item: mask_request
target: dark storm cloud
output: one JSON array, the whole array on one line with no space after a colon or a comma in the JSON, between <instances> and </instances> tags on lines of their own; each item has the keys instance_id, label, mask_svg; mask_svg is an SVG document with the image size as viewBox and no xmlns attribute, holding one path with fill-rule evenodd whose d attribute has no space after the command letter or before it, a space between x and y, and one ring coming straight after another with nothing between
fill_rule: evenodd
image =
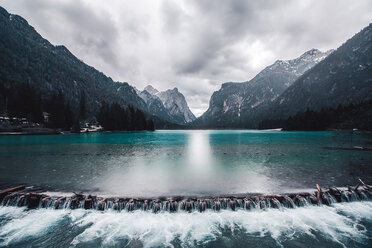
<instances>
[{"instance_id":1,"label":"dark storm cloud","mask_svg":"<svg viewBox=\"0 0 372 248\"><path fill-rule=\"evenodd\" d=\"M199 116L208 106L209 99L214 90L218 90L221 83L228 81L247 81L265 67L278 59L289 59L297 57L311 48L325 50L336 48L372 21L372 1L368 0L351 1L347 0L229 0L187 0L183 1L163 0L140 0L132 1L110 0L104 1L94 0L2 0L0 4L12 13L19 14L28 20L42 35L53 43L65 45L78 57L117 80L127 81L141 89L147 84L152 84L160 90L177 87L183 92L193 111Z\"/></svg>"}]
</instances>

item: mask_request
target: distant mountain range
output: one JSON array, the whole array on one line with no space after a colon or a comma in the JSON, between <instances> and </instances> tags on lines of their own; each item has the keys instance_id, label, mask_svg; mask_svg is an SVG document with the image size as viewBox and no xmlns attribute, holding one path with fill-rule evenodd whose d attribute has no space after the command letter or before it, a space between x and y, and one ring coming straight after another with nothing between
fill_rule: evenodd
<instances>
[{"instance_id":1,"label":"distant mountain range","mask_svg":"<svg viewBox=\"0 0 372 248\"><path fill-rule=\"evenodd\" d=\"M147 103L149 110L153 114L171 122L178 124L185 124L194 121L196 118L189 108L185 98L183 94L179 92L177 88L171 89L161 92L154 88L149 84L143 91L139 92L139 96Z\"/></svg>"},{"instance_id":2,"label":"distant mountain range","mask_svg":"<svg viewBox=\"0 0 372 248\"><path fill-rule=\"evenodd\" d=\"M61 91L72 107L79 106L80 95L85 94L88 116L96 115L102 103L117 103L124 107L130 105L156 117L156 123L160 124L162 119L173 123L182 124L196 119L187 106L184 96L176 89L161 92L156 96L148 95L144 92L137 94L137 90L126 82L116 82L94 68L84 63L73 55L66 47L53 45L36 32L34 28L28 24L21 16L9 14L4 8L0 8L0 85L5 88L12 84L23 84L28 83L34 88L38 90L45 99L49 98L52 94ZM157 103L156 99L161 99Z\"/></svg>"},{"instance_id":3,"label":"distant mountain range","mask_svg":"<svg viewBox=\"0 0 372 248\"><path fill-rule=\"evenodd\" d=\"M210 100L209 108L202 116L192 123L192 125L208 128L257 128L260 121L264 119L284 119L306 109L317 110L326 107L336 107L340 104L345 105L370 100L372 95L372 23L335 51L331 50L324 53L315 49L310 50L294 60L283 61L279 60L267 67L251 80L243 83L224 83L219 91L214 92Z\"/></svg>"},{"instance_id":4,"label":"distant mountain range","mask_svg":"<svg viewBox=\"0 0 372 248\"><path fill-rule=\"evenodd\" d=\"M274 101L300 76L309 69L329 55L333 51L322 52L316 49L312 49L295 59L286 61L278 60L273 64L267 67L259 73L250 81L239 83L224 83L219 91L214 92L210 100L209 109L196 121L197 125L219 127L237 127L244 126L251 116L256 116L262 107Z\"/></svg>"},{"instance_id":5,"label":"distant mountain range","mask_svg":"<svg viewBox=\"0 0 372 248\"><path fill-rule=\"evenodd\" d=\"M147 110L146 104L136 93L135 89L127 83L115 82L110 78L106 76L92 67L87 65L77 58L64 46L55 46L38 34L22 17L10 14L4 9L0 7L0 79L2 84L15 84L28 83L40 91L44 97L48 97L54 92L61 90L72 106L78 106L78 102L82 93L85 92L88 114L92 114L97 112L103 100L109 103L116 102L122 105L131 105L142 110Z\"/></svg>"},{"instance_id":6,"label":"distant mountain range","mask_svg":"<svg viewBox=\"0 0 372 248\"><path fill-rule=\"evenodd\" d=\"M372 99L372 23L346 42L329 56L299 77L295 82L272 103L266 113L266 117L275 118L286 118L299 112L307 109L316 110L327 107L337 107L337 105L348 105L352 103L358 103Z\"/></svg>"},{"instance_id":7,"label":"distant mountain range","mask_svg":"<svg viewBox=\"0 0 372 248\"><path fill-rule=\"evenodd\" d=\"M22 17L10 14L0 6L0 87L4 89L13 84L29 84L47 99L54 93L61 91L74 110L79 104L82 94L86 96L87 116L95 116L103 102L116 103L123 107L132 106L145 112L149 118L153 118L157 127L179 128L183 126L195 128L257 128L261 120L274 119L284 119L306 109L317 110L326 107L333 107L366 101L372 99L372 23L334 51L322 52L316 49L309 50L296 59L284 61L280 60L267 67L247 82L233 82L225 83L211 97L208 110L197 119L190 110L183 94L176 88L160 92L150 85L141 91L124 82L115 82L109 77L75 57L66 47L53 45L41 36Z\"/></svg>"}]
</instances>

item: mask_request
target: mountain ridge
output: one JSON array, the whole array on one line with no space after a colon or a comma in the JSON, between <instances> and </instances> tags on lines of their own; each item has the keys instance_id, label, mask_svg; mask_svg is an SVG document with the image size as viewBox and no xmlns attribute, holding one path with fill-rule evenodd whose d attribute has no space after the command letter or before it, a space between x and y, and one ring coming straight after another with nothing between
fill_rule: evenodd
<instances>
[{"instance_id":1,"label":"mountain ridge","mask_svg":"<svg viewBox=\"0 0 372 248\"><path fill-rule=\"evenodd\" d=\"M343 44L336 50L331 50L323 52L313 48L294 59L288 60L278 60L265 68L249 81L243 82L227 82L222 84L219 90L212 94L207 111L197 119L189 108L184 96L177 87L160 92L149 84L144 90L140 91L126 82L115 82L111 78L80 60L63 45L54 45L44 38L24 19L17 15L10 14L0 6L0 82L5 90L9 85L26 83L36 88L43 97L47 98L60 91L76 113L82 95L86 96L87 114L93 116L97 113L102 103L117 103L121 106L126 107L130 105L145 112L150 116L156 116L158 124L162 120L181 125L205 128L256 128L258 123L264 119L284 119L306 109L319 110L324 107L334 107L338 105L344 105L372 99L372 84L372 24L370 24Z\"/></svg>"},{"instance_id":2,"label":"mountain ridge","mask_svg":"<svg viewBox=\"0 0 372 248\"><path fill-rule=\"evenodd\" d=\"M301 75L317 63L334 51L330 50L326 52L322 52L317 49L311 49L301 55L297 58L290 60L278 60L265 68L249 81L243 82L228 82L222 84L220 90L214 92L211 97L208 110L192 124L196 125L216 127L222 127L226 126L233 127L241 127L245 125L245 121L249 115L255 115L256 109L259 109L274 100Z\"/></svg>"},{"instance_id":3,"label":"mountain ridge","mask_svg":"<svg viewBox=\"0 0 372 248\"><path fill-rule=\"evenodd\" d=\"M147 112L147 107L145 103L136 93L133 87L125 82L115 82L101 72L83 62L74 55L63 45L53 45L39 34L26 20L17 15L9 14L5 9L0 7L0 65L3 69L0 73L0 79L2 83L6 85L13 84L28 83L42 93L43 97L47 97L54 93L61 90L66 97L67 101L71 102L71 106L78 106L78 102L82 93L85 92L88 114L92 115L97 112L100 106L103 101L110 103L116 102L123 106L131 105Z\"/></svg>"},{"instance_id":4,"label":"mountain ridge","mask_svg":"<svg viewBox=\"0 0 372 248\"><path fill-rule=\"evenodd\" d=\"M317 111L322 108L331 107L337 107L337 105L346 105L372 99L372 23L349 39L325 59L306 72L301 76L284 92L272 104L265 118L286 118L298 112L308 109Z\"/></svg>"},{"instance_id":5,"label":"mountain ridge","mask_svg":"<svg viewBox=\"0 0 372 248\"><path fill-rule=\"evenodd\" d=\"M183 94L179 91L177 87L164 91L160 91L148 84L144 89L139 95L146 101L148 101L149 106L155 106L151 110L159 116L163 116L165 120L167 120L182 125L190 122L196 119L196 118L189 108L186 100ZM160 101L163 105L161 107Z\"/></svg>"}]
</instances>

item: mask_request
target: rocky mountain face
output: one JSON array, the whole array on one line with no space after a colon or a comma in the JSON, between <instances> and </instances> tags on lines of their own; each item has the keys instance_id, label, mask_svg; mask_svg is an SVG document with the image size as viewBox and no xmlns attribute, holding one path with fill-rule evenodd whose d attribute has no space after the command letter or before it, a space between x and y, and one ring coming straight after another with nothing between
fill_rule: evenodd
<instances>
[{"instance_id":1,"label":"rocky mountain face","mask_svg":"<svg viewBox=\"0 0 372 248\"><path fill-rule=\"evenodd\" d=\"M147 86L143 89L148 92L152 95L155 95L159 93L159 91L152 86L150 85Z\"/></svg>"},{"instance_id":2,"label":"rocky mountain face","mask_svg":"<svg viewBox=\"0 0 372 248\"><path fill-rule=\"evenodd\" d=\"M307 109L316 110L327 107L337 107L339 104L344 105L366 101L372 99L372 24L369 25L353 37L347 41L340 47L325 59L306 72L300 77L271 104L266 114L266 118L276 119L281 118L286 118L296 113Z\"/></svg>"},{"instance_id":3,"label":"rocky mountain face","mask_svg":"<svg viewBox=\"0 0 372 248\"><path fill-rule=\"evenodd\" d=\"M150 113L170 122L174 122L173 118L169 115L168 110L164 107L163 103L159 98L158 96L154 95L153 95L146 90L144 90L138 93L138 94L145 102Z\"/></svg>"},{"instance_id":4,"label":"rocky mountain face","mask_svg":"<svg viewBox=\"0 0 372 248\"><path fill-rule=\"evenodd\" d=\"M144 90L139 93L139 95L147 104L151 113L158 116L163 118L168 121L178 124L185 124L194 121L196 118L190 110L183 94L179 92L177 88L171 89L161 92L154 88L149 84Z\"/></svg>"},{"instance_id":5,"label":"rocky mountain face","mask_svg":"<svg viewBox=\"0 0 372 248\"><path fill-rule=\"evenodd\" d=\"M70 102L72 108L79 106L79 100L82 92L85 92L88 115L94 115L98 110L102 102L111 103L116 102L123 106L131 105L147 112L147 106L144 100L138 96L134 88L127 83L115 82L109 77L98 71L94 68L84 63L73 55L66 47L53 45L36 32L34 28L28 24L26 20L19 16L10 14L4 9L0 7L0 84L5 87L11 84L19 84L28 83L40 92L43 97L48 98L54 93L60 91L64 94L66 100Z\"/></svg>"},{"instance_id":6,"label":"rocky mountain face","mask_svg":"<svg viewBox=\"0 0 372 248\"><path fill-rule=\"evenodd\" d=\"M274 101L301 75L329 55L333 51L323 52L316 49L311 49L296 59L284 61L279 60L264 69L251 80L243 83L224 83L219 91L214 92L210 100L209 107L205 113L192 124L207 127L250 127L258 123L252 117L256 117L260 115L262 109L269 104Z\"/></svg>"},{"instance_id":7,"label":"rocky mountain face","mask_svg":"<svg viewBox=\"0 0 372 248\"><path fill-rule=\"evenodd\" d=\"M196 119L196 118L189 108L187 104L186 100L183 94L179 92L177 88L176 87L173 89L169 89L163 92L160 92L157 94L163 103L165 107L169 112L169 113L176 121L176 123L188 123Z\"/></svg>"}]
</instances>

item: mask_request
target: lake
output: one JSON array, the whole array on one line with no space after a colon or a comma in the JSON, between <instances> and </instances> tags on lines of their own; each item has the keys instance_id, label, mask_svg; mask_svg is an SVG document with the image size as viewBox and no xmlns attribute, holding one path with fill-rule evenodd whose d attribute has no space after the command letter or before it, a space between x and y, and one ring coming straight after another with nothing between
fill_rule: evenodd
<instances>
[{"instance_id":1,"label":"lake","mask_svg":"<svg viewBox=\"0 0 372 248\"><path fill-rule=\"evenodd\" d=\"M0 136L0 187L4 188L21 184L40 187L50 192L81 192L99 195L139 197L182 196L210 196L252 194L267 194L309 191L316 191L315 184L320 184L323 188L335 187L356 186L359 177L369 184L372 180L372 151L347 150L353 146L372 147L372 135L358 132L291 132L232 130L184 130L129 133L97 133L77 135L21 136ZM105 246L151 247L156 246L190 247L197 246L213 247L240 246L296 247L300 246L313 247L325 246L330 247L368 247L371 241L372 205L370 201L337 203L330 206L309 206L301 208L246 211L242 210L235 211L178 213L153 213L142 211L127 212L74 210L57 210L47 209L29 210L13 207L0 207L0 245L13 247L26 246L74 246L78 247Z\"/></svg>"}]
</instances>

